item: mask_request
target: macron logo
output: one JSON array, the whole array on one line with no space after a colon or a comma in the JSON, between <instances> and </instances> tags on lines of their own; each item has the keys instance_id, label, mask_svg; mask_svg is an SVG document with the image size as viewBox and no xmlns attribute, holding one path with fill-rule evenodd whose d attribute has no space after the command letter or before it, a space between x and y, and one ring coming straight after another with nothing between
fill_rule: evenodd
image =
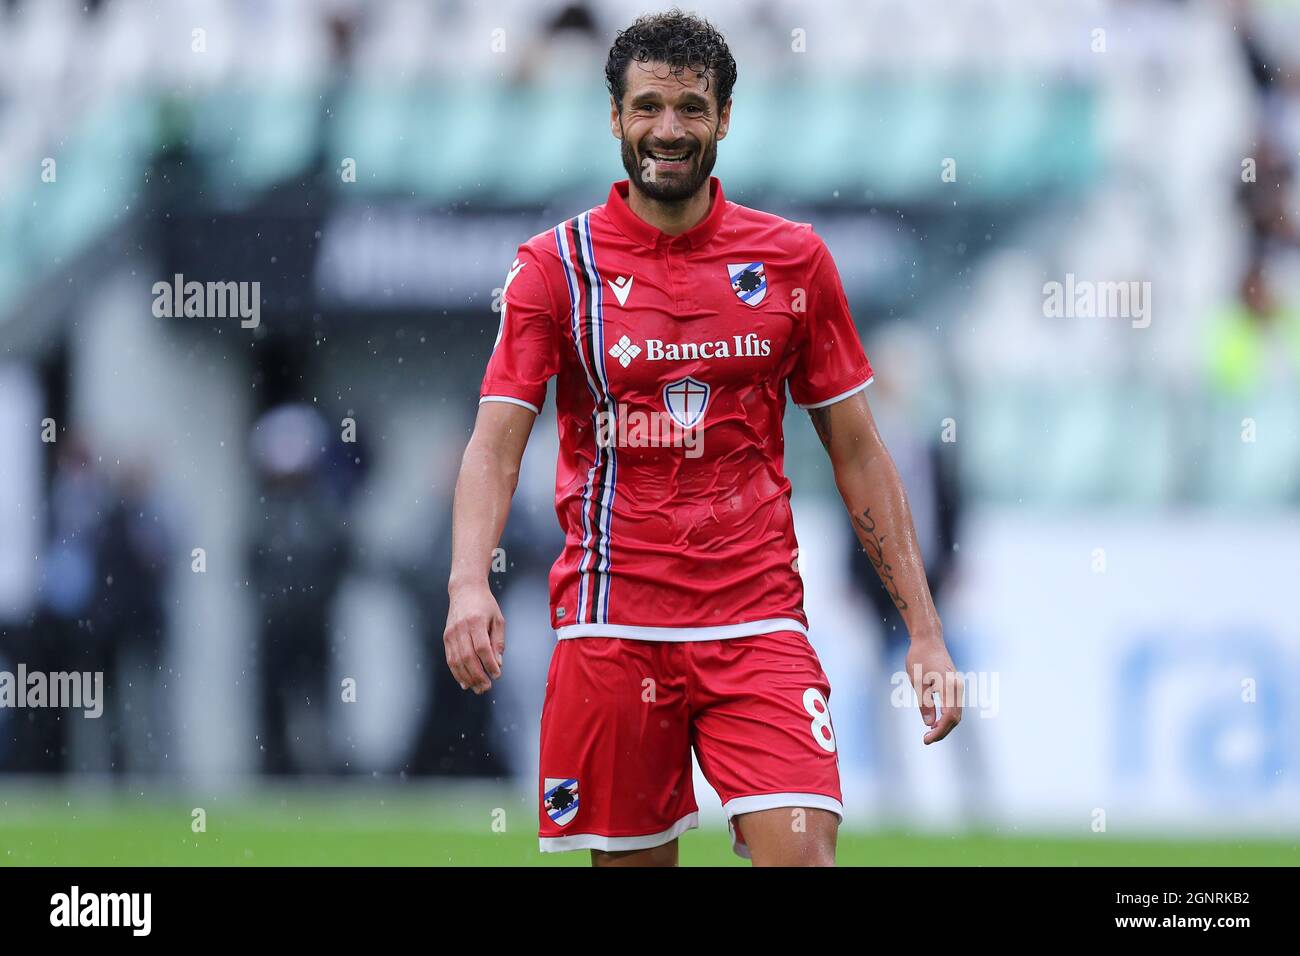
<instances>
[{"instance_id":1,"label":"macron logo","mask_svg":"<svg viewBox=\"0 0 1300 956\"><path fill-rule=\"evenodd\" d=\"M625 277L621 276L614 280L607 280L610 287L621 306L625 306L626 302L634 281L634 277Z\"/></svg>"},{"instance_id":2,"label":"macron logo","mask_svg":"<svg viewBox=\"0 0 1300 956\"><path fill-rule=\"evenodd\" d=\"M509 271L504 285L502 291L503 295L508 288L512 281L527 264L526 262L521 263L517 257L513 262Z\"/></svg>"}]
</instances>

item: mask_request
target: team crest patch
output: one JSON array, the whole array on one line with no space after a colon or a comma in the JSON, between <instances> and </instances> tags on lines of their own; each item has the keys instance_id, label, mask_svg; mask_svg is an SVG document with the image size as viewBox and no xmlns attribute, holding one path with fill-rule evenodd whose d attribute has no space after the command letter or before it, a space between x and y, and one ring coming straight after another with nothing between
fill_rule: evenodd
<instances>
[{"instance_id":1,"label":"team crest patch","mask_svg":"<svg viewBox=\"0 0 1300 956\"><path fill-rule=\"evenodd\" d=\"M703 418L710 396L710 386L688 376L670 383L663 388L663 397L667 410L676 423L687 429L695 427Z\"/></svg>"},{"instance_id":2,"label":"team crest patch","mask_svg":"<svg viewBox=\"0 0 1300 956\"><path fill-rule=\"evenodd\" d=\"M575 818L579 808L579 795L578 780L574 778L545 778L544 785L543 808L551 820L559 826L564 827Z\"/></svg>"},{"instance_id":3,"label":"team crest patch","mask_svg":"<svg viewBox=\"0 0 1300 956\"><path fill-rule=\"evenodd\" d=\"M760 262L726 264L732 288L739 299L750 306L757 306L765 297L767 286L764 263Z\"/></svg>"}]
</instances>

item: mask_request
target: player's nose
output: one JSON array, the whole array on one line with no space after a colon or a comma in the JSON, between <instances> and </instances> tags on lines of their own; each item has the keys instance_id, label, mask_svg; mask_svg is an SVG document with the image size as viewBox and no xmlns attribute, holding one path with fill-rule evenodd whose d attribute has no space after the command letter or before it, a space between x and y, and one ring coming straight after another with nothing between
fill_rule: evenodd
<instances>
[{"instance_id":1,"label":"player's nose","mask_svg":"<svg viewBox=\"0 0 1300 956\"><path fill-rule=\"evenodd\" d=\"M675 111L671 108L667 108L662 111L655 129L655 136L663 143L672 143L683 135L684 129Z\"/></svg>"}]
</instances>

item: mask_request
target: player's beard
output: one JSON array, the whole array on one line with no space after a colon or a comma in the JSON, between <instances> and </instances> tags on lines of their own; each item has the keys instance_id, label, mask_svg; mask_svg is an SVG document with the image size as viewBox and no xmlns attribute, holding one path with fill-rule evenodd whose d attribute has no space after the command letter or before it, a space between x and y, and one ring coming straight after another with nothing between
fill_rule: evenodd
<instances>
[{"instance_id":1,"label":"player's beard","mask_svg":"<svg viewBox=\"0 0 1300 956\"><path fill-rule=\"evenodd\" d=\"M697 149L691 154L696 164L693 171L686 174L649 178L653 162L652 158L644 167L633 146L624 137L621 148L622 162L633 186L649 199L665 203L684 202L696 194L707 182L716 162L717 152L716 139L711 139L702 151Z\"/></svg>"}]
</instances>

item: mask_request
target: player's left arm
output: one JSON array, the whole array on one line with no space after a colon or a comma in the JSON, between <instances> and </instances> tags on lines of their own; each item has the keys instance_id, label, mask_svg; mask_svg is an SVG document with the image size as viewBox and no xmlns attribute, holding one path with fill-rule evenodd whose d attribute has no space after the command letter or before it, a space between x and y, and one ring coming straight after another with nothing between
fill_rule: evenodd
<instances>
[{"instance_id":1,"label":"player's left arm","mask_svg":"<svg viewBox=\"0 0 1300 956\"><path fill-rule=\"evenodd\" d=\"M922 717L929 728L923 739L927 745L942 739L961 721L963 685L946 648L941 623L930 592L906 494L896 467L878 432L863 389L842 400L808 410L816 430L831 460L837 488L850 513L855 533L907 627L911 642L907 658L907 672L920 701ZM936 714L936 700L942 713Z\"/></svg>"}]
</instances>

